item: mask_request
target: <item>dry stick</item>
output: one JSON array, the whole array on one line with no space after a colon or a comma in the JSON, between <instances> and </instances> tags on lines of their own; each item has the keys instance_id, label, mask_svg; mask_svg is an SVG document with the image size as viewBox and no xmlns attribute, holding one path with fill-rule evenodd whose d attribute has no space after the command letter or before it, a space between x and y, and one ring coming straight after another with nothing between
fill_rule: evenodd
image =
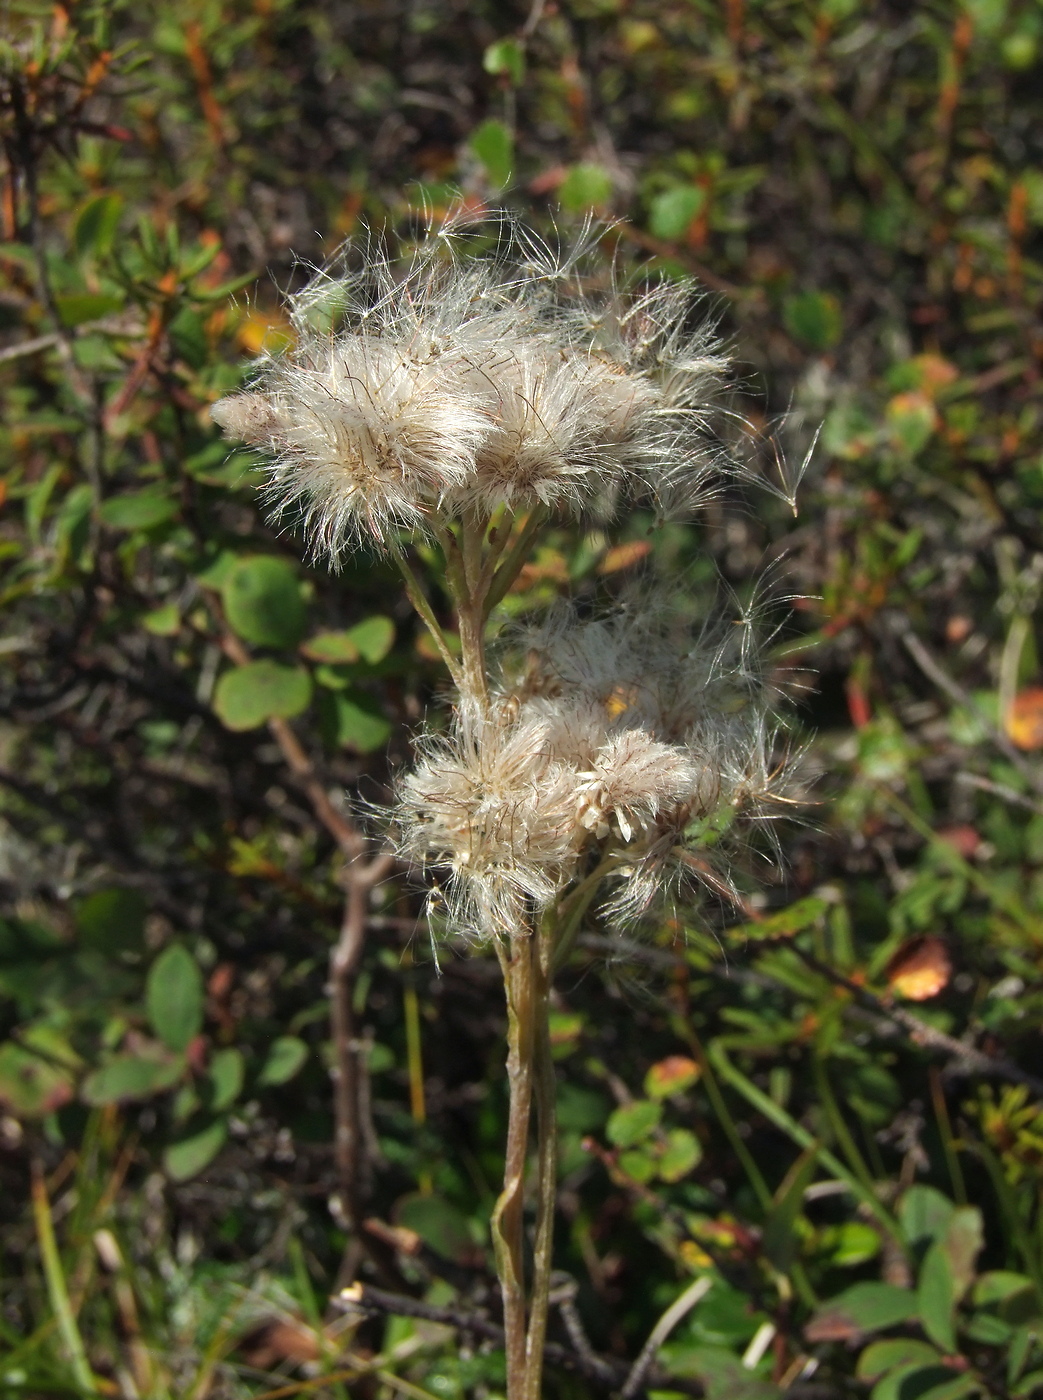
<instances>
[{"instance_id":1,"label":"dry stick","mask_svg":"<svg viewBox=\"0 0 1043 1400\"><path fill-rule=\"evenodd\" d=\"M1005 734L988 717L974 698L951 676L944 670L914 633L908 629L900 633L903 644L924 673L956 703L970 712L986 731L993 743L1022 775L1036 791L1043 791L1043 774L1025 759Z\"/></svg>"},{"instance_id":2,"label":"dry stick","mask_svg":"<svg viewBox=\"0 0 1043 1400\"><path fill-rule=\"evenodd\" d=\"M713 1285L714 1279L709 1275L704 1275L692 1283L674 1302L659 1319L631 1370L620 1392L621 1400L631 1400L638 1395L654 1363L659 1350L671 1332L686 1315L705 1295Z\"/></svg>"},{"instance_id":3,"label":"dry stick","mask_svg":"<svg viewBox=\"0 0 1043 1400\"><path fill-rule=\"evenodd\" d=\"M527 1400L526 1309L524 1262L524 1181L533 1093L534 1047L535 938L528 929L512 936L509 952L497 945L507 995L509 1112L503 1189L494 1209L491 1222L494 1249L503 1298L508 1400Z\"/></svg>"},{"instance_id":4,"label":"dry stick","mask_svg":"<svg viewBox=\"0 0 1043 1400\"><path fill-rule=\"evenodd\" d=\"M535 1096L537 1116L537 1215L534 1248L533 1278L526 1343L526 1400L540 1400L551 1282L554 1222L557 1193L556 1088L549 1027L549 999L555 936L554 910L550 910L541 918L538 934L533 934L536 989L534 999Z\"/></svg>"}]
</instances>

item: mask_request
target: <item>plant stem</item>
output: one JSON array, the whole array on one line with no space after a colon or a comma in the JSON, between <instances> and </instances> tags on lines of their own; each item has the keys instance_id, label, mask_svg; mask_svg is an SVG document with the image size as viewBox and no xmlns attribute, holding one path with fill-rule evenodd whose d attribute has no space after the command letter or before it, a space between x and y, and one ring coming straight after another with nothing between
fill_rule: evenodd
<instances>
[{"instance_id":1,"label":"plant stem","mask_svg":"<svg viewBox=\"0 0 1043 1400\"><path fill-rule=\"evenodd\" d=\"M536 939L528 928L513 935L509 952L497 944L507 997L509 1113L503 1188L492 1215L492 1237L503 1298L508 1400L527 1400L526 1311L524 1271L524 1179L532 1104L535 1036L534 996L537 966Z\"/></svg>"},{"instance_id":2,"label":"plant stem","mask_svg":"<svg viewBox=\"0 0 1043 1400\"><path fill-rule=\"evenodd\" d=\"M31 1188L34 1220L49 1299L68 1357L73 1378L80 1391L92 1395L96 1390L96 1384L71 1304L61 1260L55 1237L52 1217L42 1166L33 1160Z\"/></svg>"},{"instance_id":3,"label":"plant stem","mask_svg":"<svg viewBox=\"0 0 1043 1400\"><path fill-rule=\"evenodd\" d=\"M421 583L400 545L392 539L390 553L402 575L407 595L414 609L426 625L445 664L454 682L459 685L461 681L460 668L450 649Z\"/></svg>"},{"instance_id":4,"label":"plant stem","mask_svg":"<svg viewBox=\"0 0 1043 1400\"><path fill-rule=\"evenodd\" d=\"M533 1279L526 1344L526 1365L525 1400L541 1400L543 1356L546 1337L553 1256L554 1218L557 1194L556 1084L549 1029L549 1003L555 936L555 919L553 908L542 917L536 942L534 1011L535 1091L537 1119L537 1215L534 1245Z\"/></svg>"}]
</instances>

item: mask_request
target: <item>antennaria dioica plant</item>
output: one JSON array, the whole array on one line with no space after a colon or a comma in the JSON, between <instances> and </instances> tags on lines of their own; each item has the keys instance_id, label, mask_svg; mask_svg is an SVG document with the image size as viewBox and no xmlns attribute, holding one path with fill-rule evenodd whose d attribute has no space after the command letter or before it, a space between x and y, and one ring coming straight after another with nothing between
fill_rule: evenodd
<instances>
[{"instance_id":1,"label":"antennaria dioica plant","mask_svg":"<svg viewBox=\"0 0 1043 1400\"><path fill-rule=\"evenodd\" d=\"M493 948L502 968L508 1014L509 1115L503 1186L491 1226L503 1299L509 1400L539 1400L549 1301L556 1165L554 1076L548 1022L552 982L590 910L615 927L633 923L692 883L730 884L722 842L739 821L771 818L785 801L787 765L778 759L775 727L746 626L688 636L654 594L594 619L563 603L511 649L491 657L487 645L494 614L548 526L564 517L617 517L634 501L651 499L660 518L692 512L737 465L717 434L727 363L710 328L691 329L692 286L664 282L634 293L587 290L586 266L598 245L585 239L561 256L504 217L494 254L466 258L457 245L466 222L459 214L429 233L403 270L368 246L362 272L322 273L290 301L296 347L261 362L251 389L216 403L213 416L229 435L261 448L268 456L267 497L278 513L300 514L313 557L333 565L364 539L396 561L409 599L433 637L456 690L448 729L419 737L415 767L400 778L392 818L401 856L446 871L447 929ZM446 633L410 555L418 542L436 546L458 636ZM535 1218L529 1264L524 1219L531 1120L536 1113Z\"/></svg>"}]
</instances>

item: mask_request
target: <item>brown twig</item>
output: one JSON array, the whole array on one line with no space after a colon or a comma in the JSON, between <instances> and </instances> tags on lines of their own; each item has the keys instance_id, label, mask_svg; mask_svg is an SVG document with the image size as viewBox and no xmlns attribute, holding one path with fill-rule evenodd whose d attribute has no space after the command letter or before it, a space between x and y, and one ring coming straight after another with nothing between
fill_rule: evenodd
<instances>
[{"instance_id":1,"label":"brown twig","mask_svg":"<svg viewBox=\"0 0 1043 1400\"><path fill-rule=\"evenodd\" d=\"M391 1315L411 1317L444 1325L500 1346L504 1346L505 1336L503 1328L482 1315L462 1311L452 1307L437 1306L409 1297L384 1291L366 1284L358 1283L342 1291L336 1302L345 1309L376 1317ZM579 1376L603 1389L616 1389L625 1382L631 1368L616 1359L579 1351L551 1341L546 1347L546 1357L552 1364ZM696 1397L704 1395L704 1388L697 1382L668 1376L658 1367L645 1378L651 1383L668 1384L671 1389Z\"/></svg>"}]
</instances>

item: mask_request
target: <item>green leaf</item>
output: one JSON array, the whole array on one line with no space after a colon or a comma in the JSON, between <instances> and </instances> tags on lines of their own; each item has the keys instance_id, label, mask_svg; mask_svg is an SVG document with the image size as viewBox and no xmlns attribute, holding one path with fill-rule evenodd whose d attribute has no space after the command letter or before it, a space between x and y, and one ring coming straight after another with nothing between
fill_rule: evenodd
<instances>
[{"instance_id":1,"label":"green leaf","mask_svg":"<svg viewBox=\"0 0 1043 1400\"><path fill-rule=\"evenodd\" d=\"M73 227L73 244L78 256L105 257L111 250L123 205L123 199L119 194L111 193L96 196L86 201L77 214Z\"/></svg>"},{"instance_id":2,"label":"green leaf","mask_svg":"<svg viewBox=\"0 0 1043 1400\"><path fill-rule=\"evenodd\" d=\"M805 1331L810 1341L848 1340L862 1333L880 1330L915 1318L918 1314L918 1299L914 1292L885 1283L864 1282L853 1285L835 1298L826 1302L817 1309Z\"/></svg>"},{"instance_id":3,"label":"green leaf","mask_svg":"<svg viewBox=\"0 0 1043 1400\"><path fill-rule=\"evenodd\" d=\"M139 891L122 888L97 890L83 899L75 907L74 917L82 946L103 953L110 954L141 947L144 935L144 925L149 906Z\"/></svg>"},{"instance_id":4,"label":"green leaf","mask_svg":"<svg viewBox=\"0 0 1043 1400\"><path fill-rule=\"evenodd\" d=\"M196 581L203 587L220 591L229 575L238 562L240 557L230 550L222 550L214 560L203 570L196 575Z\"/></svg>"},{"instance_id":5,"label":"green leaf","mask_svg":"<svg viewBox=\"0 0 1043 1400\"><path fill-rule=\"evenodd\" d=\"M1043 1389L1043 1368L1027 1374L1012 1388L1011 1395L1018 1398L1031 1396Z\"/></svg>"},{"instance_id":6,"label":"green leaf","mask_svg":"<svg viewBox=\"0 0 1043 1400\"><path fill-rule=\"evenodd\" d=\"M146 1100L170 1088L184 1074L185 1062L181 1055L173 1055L159 1044L149 1044L137 1051L120 1053L86 1077L81 1090L81 1098L91 1106Z\"/></svg>"},{"instance_id":7,"label":"green leaf","mask_svg":"<svg viewBox=\"0 0 1043 1400\"><path fill-rule=\"evenodd\" d=\"M512 174L514 158L514 142L510 131L504 123L495 119L488 119L477 127L470 137L469 145L483 166L490 184L495 190L500 190L509 183Z\"/></svg>"},{"instance_id":8,"label":"green leaf","mask_svg":"<svg viewBox=\"0 0 1043 1400\"><path fill-rule=\"evenodd\" d=\"M661 193L654 198L650 207L649 224L651 232L658 238L673 242L684 240L691 225L706 205L707 196L704 188L697 185L678 185Z\"/></svg>"},{"instance_id":9,"label":"green leaf","mask_svg":"<svg viewBox=\"0 0 1043 1400\"><path fill-rule=\"evenodd\" d=\"M795 1260L799 1243L795 1227L798 1218L803 1210L805 1190L814 1178L819 1163L815 1149L807 1149L795 1162L778 1188L766 1221L762 1241L764 1252L771 1263L781 1272L788 1272Z\"/></svg>"},{"instance_id":10,"label":"green leaf","mask_svg":"<svg viewBox=\"0 0 1043 1400\"><path fill-rule=\"evenodd\" d=\"M177 1052L183 1052L202 1028L205 995L202 974L194 958L183 945L175 943L163 950L150 967L146 985L146 1006L149 1020L155 1032L168 1048Z\"/></svg>"},{"instance_id":11,"label":"green leaf","mask_svg":"<svg viewBox=\"0 0 1043 1400\"><path fill-rule=\"evenodd\" d=\"M244 1061L242 1053L233 1046L216 1052L211 1058L208 1068L208 1075L210 1083L210 1107L214 1112L226 1109L235 1101L241 1091L244 1079Z\"/></svg>"},{"instance_id":12,"label":"green leaf","mask_svg":"<svg viewBox=\"0 0 1043 1400\"><path fill-rule=\"evenodd\" d=\"M331 631L318 634L302 643L300 649L302 654L311 661L335 665L355 663L360 659L360 653L357 645L349 631Z\"/></svg>"},{"instance_id":13,"label":"green leaf","mask_svg":"<svg viewBox=\"0 0 1043 1400\"><path fill-rule=\"evenodd\" d=\"M523 80L525 72L525 54L523 46L516 38L504 38L490 44L486 49L483 56L483 67L486 72L495 75L505 75L514 86L520 85Z\"/></svg>"},{"instance_id":14,"label":"green leaf","mask_svg":"<svg viewBox=\"0 0 1043 1400\"><path fill-rule=\"evenodd\" d=\"M227 1139L227 1121L219 1119L191 1136L169 1145L163 1153L163 1165L168 1176L175 1181L182 1182L195 1176L211 1163Z\"/></svg>"},{"instance_id":15,"label":"green leaf","mask_svg":"<svg viewBox=\"0 0 1043 1400\"><path fill-rule=\"evenodd\" d=\"M860 1380L874 1381L897 1366L915 1364L922 1365L939 1363L942 1358L937 1349L925 1342L910 1338L899 1338L873 1342L860 1354L855 1373Z\"/></svg>"},{"instance_id":16,"label":"green leaf","mask_svg":"<svg viewBox=\"0 0 1043 1400\"><path fill-rule=\"evenodd\" d=\"M927 1395L934 1395L937 1387L946 1386L954 1381L952 1370L942 1364L924 1365L914 1363L897 1367L884 1375L872 1389L870 1400L926 1400ZM964 1377L956 1377L957 1381L963 1382Z\"/></svg>"},{"instance_id":17,"label":"green leaf","mask_svg":"<svg viewBox=\"0 0 1043 1400\"><path fill-rule=\"evenodd\" d=\"M181 625L181 619L180 612L176 604L171 603L150 611L142 616L142 626L150 633L157 636L172 636L177 634Z\"/></svg>"},{"instance_id":18,"label":"green leaf","mask_svg":"<svg viewBox=\"0 0 1043 1400\"><path fill-rule=\"evenodd\" d=\"M929 1248L921 1269L917 1290L918 1308L922 1324L927 1336L948 1354L956 1351L955 1310L958 1294L949 1259L943 1241L937 1241Z\"/></svg>"},{"instance_id":19,"label":"green leaf","mask_svg":"<svg viewBox=\"0 0 1043 1400\"><path fill-rule=\"evenodd\" d=\"M378 703L367 695L358 692L342 693L331 696L334 709L335 723L335 741L337 746L350 748L362 754L373 752L383 747L389 739L393 726L381 712Z\"/></svg>"},{"instance_id":20,"label":"green leaf","mask_svg":"<svg viewBox=\"0 0 1043 1400\"><path fill-rule=\"evenodd\" d=\"M667 1131L667 1146L658 1159L657 1168L658 1176L664 1181L670 1183L678 1182L697 1166L703 1155L702 1146L695 1134L685 1128L674 1128Z\"/></svg>"},{"instance_id":21,"label":"green leaf","mask_svg":"<svg viewBox=\"0 0 1043 1400\"><path fill-rule=\"evenodd\" d=\"M283 666L268 660L261 660L224 672L215 688L214 709L226 727L235 731L244 731L256 728L272 717L290 718L304 711L310 702L312 690L311 680L305 668Z\"/></svg>"},{"instance_id":22,"label":"green leaf","mask_svg":"<svg viewBox=\"0 0 1043 1400\"><path fill-rule=\"evenodd\" d=\"M827 901L817 896L807 896L757 923L747 924L730 931L733 937L743 940L765 940L790 937L816 925L828 913L829 905Z\"/></svg>"},{"instance_id":23,"label":"green leaf","mask_svg":"<svg viewBox=\"0 0 1043 1400\"><path fill-rule=\"evenodd\" d=\"M308 1057L308 1048L304 1040L291 1036L284 1036L274 1039L264 1064L258 1076L257 1083L261 1086L278 1086L292 1079L300 1070Z\"/></svg>"},{"instance_id":24,"label":"green leaf","mask_svg":"<svg viewBox=\"0 0 1043 1400\"><path fill-rule=\"evenodd\" d=\"M913 1185L903 1193L897 1209L897 1217L907 1243L915 1247L925 1241L934 1242L944 1235L955 1209L954 1203L934 1188L924 1185Z\"/></svg>"},{"instance_id":25,"label":"green leaf","mask_svg":"<svg viewBox=\"0 0 1043 1400\"><path fill-rule=\"evenodd\" d=\"M62 1054L53 1054L54 1046L48 1043L46 1036L37 1043L38 1054L33 1048L31 1038L23 1032L22 1041L30 1040L29 1044L7 1041L0 1045L0 1104L13 1115L21 1118L42 1117L58 1109L73 1097L74 1076L73 1067Z\"/></svg>"},{"instance_id":26,"label":"green leaf","mask_svg":"<svg viewBox=\"0 0 1043 1400\"><path fill-rule=\"evenodd\" d=\"M392 648L395 638L395 626L391 619L382 615L374 615L353 626L347 634L365 661L375 665L385 658Z\"/></svg>"},{"instance_id":27,"label":"green leaf","mask_svg":"<svg viewBox=\"0 0 1043 1400\"><path fill-rule=\"evenodd\" d=\"M101 319L120 311L124 305L121 297L97 293L73 293L55 297L55 302L62 325L66 328L72 328L85 323Z\"/></svg>"},{"instance_id":28,"label":"green leaf","mask_svg":"<svg viewBox=\"0 0 1043 1400\"><path fill-rule=\"evenodd\" d=\"M809 349L817 351L825 351L837 346L843 334L843 319L839 302L832 294L812 291L787 297L783 304L783 322L791 335Z\"/></svg>"},{"instance_id":29,"label":"green leaf","mask_svg":"<svg viewBox=\"0 0 1043 1400\"><path fill-rule=\"evenodd\" d=\"M602 166L591 163L581 163L571 167L558 190L558 196L563 208L570 213L580 213L592 209L602 209L611 202L613 187L611 176Z\"/></svg>"},{"instance_id":30,"label":"green leaf","mask_svg":"<svg viewBox=\"0 0 1043 1400\"><path fill-rule=\"evenodd\" d=\"M975 1306L982 1307L1004 1302L1009 1298L1033 1287L1032 1281L1028 1276L1010 1271L998 1270L984 1273L976 1280L972 1295L972 1300Z\"/></svg>"},{"instance_id":31,"label":"green leaf","mask_svg":"<svg viewBox=\"0 0 1043 1400\"><path fill-rule=\"evenodd\" d=\"M631 1147L648 1137L658 1126L662 1116L662 1104L649 1100L639 1100L619 1107L611 1114L606 1127L606 1133L610 1142L619 1147Z\"/></svg>"},{"instance_id":32,"label":"green leaf","mask_svg":"<svg viewBox=\"0 0 1043 1400\"><path fill-rule=\"evenodd\" d=\"M651 1152L643 1148L634 1148L621 1152L618 1161L619 1169L629 1177L640 1183L646 1183L652 1180L656 1174L658 1164L656 1156Z\"/></svg>"},{"instance_id":33,"label":"green leaf","mask_svg":"<svg viewBox=\"0 0 1043 1400\"><path fill-rule=\"evenodd\" d=\"M947 1257L955 1291L955 1301L960 1301L974 1280L976 1260L984 1246L984 1229L981 1211L977 1207L963 1206L955 1210L947 1226L941 1245Z\"/></svg>"},{"instance_id":34,"label":"green leaf","mask_svg":"<svg viewBox=\"0 0 1043 1400\"><path fill-rule=\"evenodd\" d=\"M305 630L307 611L295 570L288 561L268 555L239 558L223 579L221 586L222 600L227 620L239 637L257 645L288 648L297 646Z\"/></svg>"},{"instance_id":35,"label":"green leaf","mask_svg":"<svg viewBox=\"0 0 1043 1400\"><path fill-rule=\"evenodd\" d=\"M150 487L139 491L124 493L110 498L102 503L99 510L99 516L103 524L113 529L127 531L152 528L165 523L175 517L179 510L178 502L163 488Z\"/></svg>"},{"instance_id":36,"label":"green leaf","mask_svg":"<svg viewBox=\"0 0 1043 1400\"><path fill-rule=\"evenodd\" d=\"M871 1226L858 1221L849 1221L824 1232L823 1245L830 1253L830 1262L834 1267L849 1268L864 1263L878 1255L881 1249L881 1239L879 1231Z\"/></svg>"}]
</instances>

